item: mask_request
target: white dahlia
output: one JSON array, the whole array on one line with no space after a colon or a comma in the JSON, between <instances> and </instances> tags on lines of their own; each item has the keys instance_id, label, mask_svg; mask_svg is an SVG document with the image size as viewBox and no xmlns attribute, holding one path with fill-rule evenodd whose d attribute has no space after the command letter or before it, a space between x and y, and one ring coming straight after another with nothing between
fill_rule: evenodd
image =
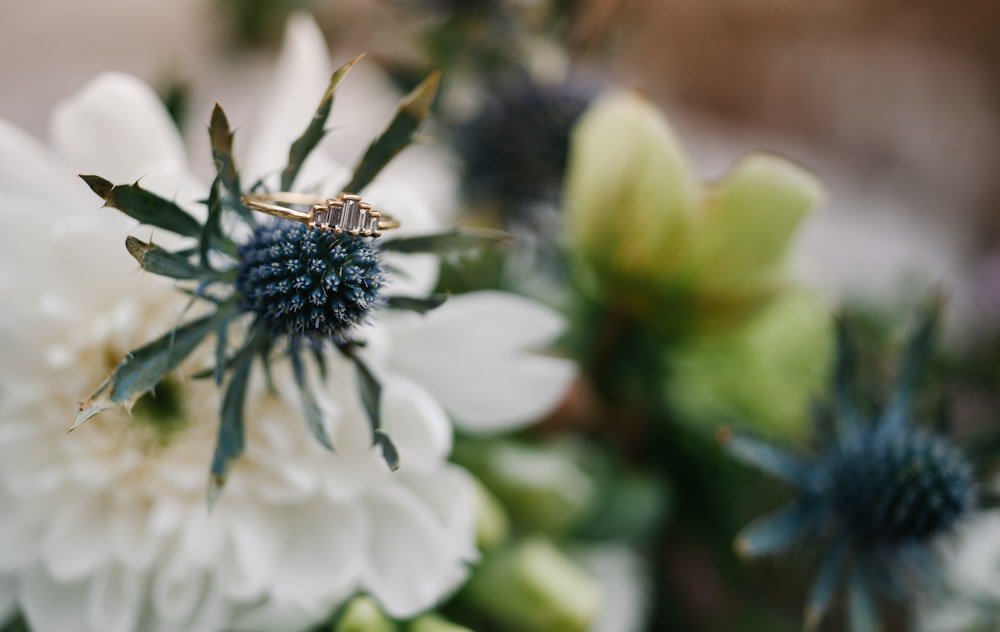
<instances>
[{"instance_id":1,"label":"white dahlia","mask_svg":"<svg viewBox=\"0 0 1000 632\"><path fill-rule=\"evenodd\" d=\"M188 299L164 278L141 272L122 246L129 230L148 238L151 230L97 203L75 173L96 173L121 184L142 178L143 187L193 210L208 188L189 173L182 143L155 95L140 81L121 75L104 75L58 108L52 125L54 152L0 120L0 155L17 158L0 163L0 321L0 577L0 619L17 607L37 632L150 630L295 629L318 621L352 594L367 591L393 616L407 617L430 607L464 579L467 563L475 558L472 491L467 473L446 461L452 443L449 416L469 429L502 429L529 422L556 404L574 373L570 363L535 353L559 333L563 322L547 308L496 291L462 295L424 316L381 313L357 336L367 343L363 357L382 383L382 420L400 453L402 468L391 473L374 448L350 361L332 351L325 354L328 377L313 389L335 452L328 452L307 432L292 373L278 357L273 363L274 390L261 379L251 380L246 402L246 451L232 466L225 491L211 513L205 506L205 487L219 423L220 393L211 380L189 377L206 363L198 353L128 413L112 408L67 435L78 401L104 379L127 352L159 336L184 319ZM244 161L247 181L275 173L285 160L288 145L316 105L329 73L321 40L312 23L297 20L281 66L285 70ZM365 197L418 230L431 228L435 220L407 193L377 180ZM434 262L414 257L392 263L407 274L394 287L431 288L437 272ZM315 153L302 174L315 182L338 184L344 173ZM313 86L315 69L324 69L324 80Z\"/></svg>"}]
</instances>

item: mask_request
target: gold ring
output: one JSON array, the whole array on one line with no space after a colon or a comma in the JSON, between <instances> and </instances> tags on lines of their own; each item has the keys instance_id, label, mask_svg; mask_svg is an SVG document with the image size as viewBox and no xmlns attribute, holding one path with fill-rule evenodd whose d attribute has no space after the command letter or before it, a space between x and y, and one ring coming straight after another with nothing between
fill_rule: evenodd
<instances>
[{"instance_id":1,"label":"gold ring","mask_svg":"<svg viewBox=\"0 0 1000 632\"><path fill-rule=\"evenodd\" d=\"M278 217L306 223L308 227L339 234L346 233L354 236L377 237L381 235L380 231L400 227L400 222L392 217L375 210L358 195L344 192L340 193L336 198L328 199L308 194L289 192L277 192L275 193L253 193L242 196L241 201L249 208Z\"/></svg>"}]
</instances>

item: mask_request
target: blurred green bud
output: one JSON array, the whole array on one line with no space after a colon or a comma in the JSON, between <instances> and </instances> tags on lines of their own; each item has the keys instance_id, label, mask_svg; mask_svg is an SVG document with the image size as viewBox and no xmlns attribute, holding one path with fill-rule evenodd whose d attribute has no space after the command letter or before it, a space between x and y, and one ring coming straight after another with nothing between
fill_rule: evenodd
<instances>
[{"instance_id":1,"label":"blurred green bud","mask_svg":"<svg viewBox=\"0 0 1000 632\"><path fill-rule=\"evenodd\" d=\"M498 551L487 557L466 585L463 595L476 608L513 629L528 632L542 631L581 632L588 629L600 610L602 593L598 583L548 541L541 538L533 538Z\"/></svg>"},{"instance_id":2,"label":"blurred green bud","mask_svg":"<svg viewBox=\"0 0 1000 632\"><path fill-rule=\"evenodd\" d=\"M529 445L507 441L491 441L465 446L456 452L456 460L473 472L486 487L503 505L517 524L524 528L549 532L563 531L575 525L589 510L596 494L593 482L577 461L578 454L568 445Z\"/></svg>"},{"instance_id":3,"label":"blurred green bud","mask_svg":"<svg viewBox=\"0 0 1000 632\"><path fill-rule=\"evenodd\" d=\"M408 632L473 632L470 628L453 623L435 614L425 614L412 621L408 628Z\"/></svg>"},{"instance_id":4,"label":"blurred green bud","mask_svg":"<svg viewBox=\"0 0 1000 632\"><path fill-rule=\"evenodd\" d=\"M758 433L788 440L802 440L809 436L811 428L810 406L814 397L824 392L834 347L833 319L829 308L814 295L800 291L785 294L761 311L743 327L721 336L685 341L671 349L668 356L670 378L666 384L668 395L683 420L695 424L748 426Z\"/></svg>"},{"instance_id":5,"label":"blurred green bud","mask_svg":"<svg viewBox=\"0 0 1000 632\"><path fill-rule=\"evenodd\" d=\"M372 597L365 595L360 595L351 599L344 607L331 628L331 632L394 632L397 628L393 621L386 616Z\"/></svg>"},{"instance_id":6,"label":"blurred green bud","mask_svg":"<svg viewBox=\"0 0 1000 632\"><path fill-rule=\"evenodd\" d=\"M566 188L568 238L578 275L585 289L600 302L610 303L653 328L673 332L694 328L719 330L742 322L781 289L781 263L802 217L822 198L822 187L810 173L784 159L766 154L749 155L721 182L703 186L695 181L685 155L668 123L655 107L637 95L626 93L600 98L581 119L571 138Z\"/></svg>"},{"instance_id":7,"label":"blurred green bud","mask_svg":"<svg viewBox=\"0 0 1000 632\"><path fill-rule=\"evenodd\" d=\"M506 511L500 502L477 478L475 482L476 504L476 542L480 549L485 550L495 547L506 540L509 530L509 521Z\"/></svg>"}]
</instances>

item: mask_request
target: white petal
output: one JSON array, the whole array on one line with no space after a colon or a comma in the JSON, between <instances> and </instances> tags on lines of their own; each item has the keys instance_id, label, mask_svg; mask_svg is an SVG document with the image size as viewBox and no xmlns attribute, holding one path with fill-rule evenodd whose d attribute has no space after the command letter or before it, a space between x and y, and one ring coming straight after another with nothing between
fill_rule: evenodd
<instances>
[{"instance_id":1,"label":"white petal","mask_svg":"<svg viewBox=\"0 0 1000 632\"><path fill-rule=\"evenodd\" d=\"M326 603L319 603L308 606L284 603L278 604L270 601L266 601L258 606L235 617L231 624L226 628L232 632L287 632L291 630L301 630L309 628L318 622L329 617L336 604Z\"/></svg>"},{"instance_id":2,"label":"white petal","mask_svg":"<svg viewBox=\"0 0 1000 632\"><path fill-rule=\"evenodd\" d=\"M24 616L31 630L38 632L80 632L85 629L83 623L87 606L88 582L69 583L53 580L40 565L27 571L19 577L18 588L19 602Z\"/></svg>"},{"instance_id":3,"label":"white petal","mask_svg":"<svg viewBox=\"0 0 1000 632\"><path fill-rule=\"evenodd\" d=\"M457 547L448 539L448 535L429 507L410 491L397 486L383 489L371 496L366 503L370 511L371 560L365 574L365 584L387 613L394 617L407 618L431 606L452 588L461 568Z\"/></svg>"},{"instance_id":4,"label":"white petal","mask_svg":"<svg viewBox=\"0 0 1000 632\"><path fill-rule=\"evenodd\" d=\"M428 504L448 533L449 541L455 546L458 553L464 560L471 561L479 558L475 540L476 520L476 504L474 483L468 472L461 467L448 463L443 468L432 471L421 472L403 468L396 475L399 481L414 492Z\"/></svg>"},{"instance_id":5,"label":"white petal","mask_svg":"<svg viewBox=\"0 0 1000 632\"><path fill-rule=\"evenodd\" d=\"M246 506L233 511L228 517L232 550L232 554L235 558L235 568L241 575L239 583L244 587L239 598L246 599L259 595L270 582L278 565L283 543L280 520L274 514L274 509L258 506ZM224 589L232 596L237 597L232 591L237 582L224 582Z\"/></svg>"},{"instance_id":6,"label":"white petal","mask_svg":"<svg viewBox=\"0 0 1000 632\"><path fill-rule=\"evenodd\" d=\"M198 605L200 596L206 591L206 574L190 567L176 560L160 570L153 579L151 590L152 603L158 617L166 621L179 623L190 620Z\"/></svg>"},{"instance_id":7,"label":"white petal","mask_svg":"<svg viewBox=\"0 0 1000 632\"><path fill-rule=\"evenodd\" d=\"M142 577L127 571L119 565L110 564L90 580L90 585L86 620L89 628L109 632L128 632L135 629L144 601Z\"/></svg>"},{"instance_id":8,"label":"white petal","mask_svg":"<svg viewBox=\"0 0 1000 632\"><path fill-rule=\"evenodd\" d=\"M98 175L117 184L129 183L142 179L143 186L162 195L185 203L204 195L204 191L188 171L185 150L179 133L164 107L150 87L136 77L119 73L105 73L94 79L78 92L58 105L54 112L51 125L53 143L66 157L77 172ZM86 186L81 182L80 187L86 191Z\"/></svg>"},{"instance_id":9,"label":"white petal","mask_svg":"<svg viewBox=\"0 0 1000 632\"><path fill-rule=\"evenodd\" d=\"M109 534L113 550L119 563L130 569L146 569L152 563L159 548L160 540L150 527L152 511L139 500L123 500L107 515Z\"/></svg>"},{"instance_id":10,"label":"white petal","mask_svg":"<svg viewBox=\"0 0 1000 632\"><path fill-rule=\"evenodd\" d=\"M386 430L399 451L401 462L407 468L428 469L435 468L451 450L451 426L445 413L438 402L419 385L401 376L394 376L384 382L382 397L382 420Z\"/></svg>"},{"instance_id":11,"label":"white petal","mask_svg":"<svg viewBox=\"0 0 1000 632\"><path fill-rule=\"evenodd\" d=\"M306 128L312 118L330 80L332 69L325 40L314 20L305 13L290 17L285 30L284 42L275 73L275 79L264 99L260 118L253 123L248 153L243 161L242 175L250 182L278 173L285 166L290 145Z\"/></svg>"},{"instance_id":12,"label":"white petal","mask_svg":"<svg viewBox=\"0 0 1000 632\"><path fill-rule=\"evenodd\" d=\"M275 602L302 605L308 607L315 603L347 597L355 587L362 564L362 557L368 537L364 516L351 504L333 506L315 503L293 510L286 510L286 544L274 577L272 596Z\"/></svg>"},{"instance_id":13,"label":"white petal","mask_svg":"<svg viewBox=\"0 0 1000 632\"><path fill-rule=\"evenodd\" d=\"M425 386L445 407L465 430L490 431L508 429L537 420L558 404L576 373L574 365L569 361L545 355L541 351L564 329L564 321L557 313L533 301L507 293L488 291L459 295L424 316L408 315L385 320L391 329L394 345L393 366Z\"/></svg>"},{"instance_id":14,"label":"white petal","mask_svg":"<svg viewBox=\"0 0 1000 632\"><path fill-rule=\"evenodd\" d=\"M91 497L67 501L54 516L45 536L42 552L47 568L54 578L62 581L80 578L94 572L108 561L110 550L110 540L105 523L108 507Z\"/></svg>"},{"instance_id":15,"label":"white petal","mask_svg":"<svg viewBox=\"0 0 1000 632\"><path fill-rule=\"evenodd\" d=\"M56 204L70 206L74 202L84 199L77 186L77 178L68 165L41 143L10 123L0 119L0 154L8 158L0 162L0 190L7 194L24 194ZM4 216L19 212L18 207L3 206L0 211Z\"/></svg>"}]
</instances>

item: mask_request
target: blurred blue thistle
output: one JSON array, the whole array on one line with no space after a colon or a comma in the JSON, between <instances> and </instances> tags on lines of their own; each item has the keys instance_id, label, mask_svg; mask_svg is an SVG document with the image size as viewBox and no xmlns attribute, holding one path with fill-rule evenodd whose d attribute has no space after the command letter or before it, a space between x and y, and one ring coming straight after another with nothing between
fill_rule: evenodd
<instances>
[{"instance_id":1,"label":"blurred blue thistle","mask_svg":"<svg viewBox=\"0 0 1000 632\"><path fill-rule=\"evenodd\" d=\"M182 324L126 356L105 381L81 403L75 426L111 407L131 408L144 395L155 390L211 334L216 335L215 366L198 375L225 386L216 450L210 468L209 503L220 494L230 464L244 452L244 401L252 369L258 363L268 375L273 357L281 353L290 361L309 429L321 444L332 450L315 397L310 388L303 355L310 351L321 374L327 372L320 349L330 344L350 359L357 368L359 395L371 423L372 440L391 469L399 467L396 447L380 425L380 383L356 352L365 341L356 339L356 328L381 308L424 312L443 303L445 295L383 297L380 292L386 271L381 262L382 252L430 252L440 254L471 249L505 239L506 235L492 231L455 230L440 234L380 239L325 232L285 219L265 218L252 212L243 201L244 190L232 153L233 135L223 110L216 104L208 131L217 174L204 203L209 211L203 223L175 204L134 184L116 185L96 175L80 176L106 203L140 222L197 240L194 247L171 251L133 237L126 238L126 248L146 271L179 280L193 300L211 304L209 314ZM404 98L390 124L361 157L345 190L362 191L389 161L411 141L430 110L440 78L435 72ZM304 161L324 136L336 89L359 57L337 70L306 129L290 146L287 165L280 174L280 190L291 191ZM230 331L235 324L239 333L233 346ZM257 193L265 187L260 181L248 189ZM240 227L251 236L236 239Z\"/></svg>"},{"instance_id":2,"label":"blurred blue thistle","mask_svg":"<svg viewBox=\"0 0 1000 632\"><path fill-rule=\"evenodd\" d=\"M568 154L570 133L577 121L597 94L597 85L578 79L571 79L561 83L544 83L533 80L523 70L493 84L483 110L460 131L459 145L466 165L466 186L471 197L496 203L508 221L526 221L530 226L538 223L532 216L541 207L559 208Z\"/></svg>"},{"instance_id":3,"label":"blurred blue thistle","mask_svg":"<svg viewBox=\"0 0 1000 632\"><path fill-rule=\"evenodd\" d=\"M877 594L904 599L916 590L944 586L930 546L972 510L976 498L971 462L950 440L913 425L913 401L923 369L930 357L939 311L937 300L924 309L904 349L886 405L872 415L862 408L856 393L857 379L854 344L844 323L839 324L837 356L833 373L833 416L818 415L822 445L814 458L802 458L754 439L725 432L719 438L730 454L794 486L799 494L786 507L749 525L736 539L735 546L740 556L753 557L782 552L798 541L827 542L827 549L805 607L805 628L816 629L830 606L842 576L846 576L847 612L852 631L865 632L878 630Z\"/></svg>"}]
</instances>

